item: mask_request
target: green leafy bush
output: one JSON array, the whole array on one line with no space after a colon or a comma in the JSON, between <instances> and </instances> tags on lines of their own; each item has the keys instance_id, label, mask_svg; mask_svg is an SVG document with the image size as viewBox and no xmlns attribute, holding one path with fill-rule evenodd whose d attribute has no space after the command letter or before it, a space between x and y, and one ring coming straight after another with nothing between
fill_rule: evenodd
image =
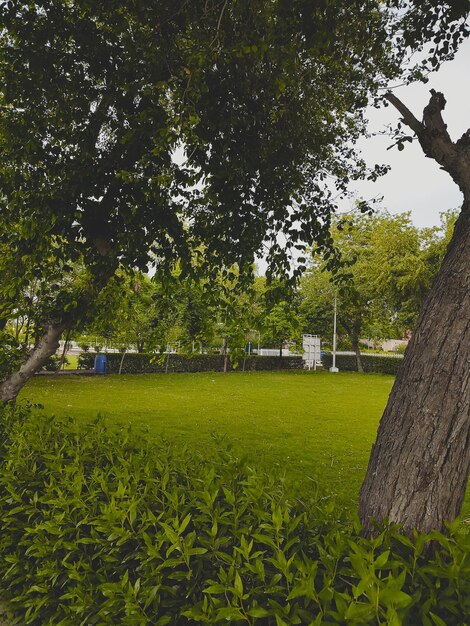
<instances>
[{"instance_id":1,"label":"green leafy bush","mask_svg":"<svg viewBox=\"0 0 470 626\"><path fill-rule=\"evenodd\" d=\"M82 351L84 352L79 353L77 361L77 369L84 370L88 370L93 369L94 365L94 360L96 355L95 353L91 353L87 351Z\"/></svg>"},{"instance_id":2,"label":"green leafy bush","mask_svg":"<svg viewBox=\"0 0 470 626\"><path fill-rule=\"evenodd\" d=\"M61 365L62 359L62 355L54 354L49 357L42 369L46 371L53 372L58 371ZM63 362L65 366L69 364L69 361L67 357L65 357Z\"/></svg>"},{"instance_id":3,"label":"green leafy bush","mask_svg":"<svg viewBox=\"0 0 470 626\"><path fill-rule=\"evenodd\" d=\"M4 331L0 331L0 383L4 380L11 374L20 367L21 363L27 355L27 352L12 335ZM48 358L43 368L45 371L58 371L61 360L61 355L54 354ZM68 365L68 359L65 357L65 364Z\"/></svg>"},{"instance_id":4,"label":"green leafy bush","mask_svg":"<svg viewBox=\"0 0 470 626\"><path fill-rule=\"evenodd\" d=\"M10 334L4 331L0 331L0 383L6 379L14 371L20 366L24 353L17 340Z\"/></svg>"},{"instance_id":5,"label":"green leafy bush","mask_svg":"<svg viewBox=\"0 0 470 626\"><path fill-rule=\"evenodd\" d=\"M365 540L330 502L314 493L303 499L287 488L282 478L260 474L224 449L203 458L200 453L165 443L152 444L128 430L110 431L99 421L85 427L67 419L49 419L10 407L2 410L5 434L1 446L0 503L0 576L3 596L8 595L23 624L72 626L85 625L242 624L277 626L296 624L370 624L443 626L463 625L470 606L470 572L467 537L452 527L448 537L435 533L410 540L393 529L385 529L373 540ZM438 550L425 556L431 539Z\"/></svg>"},{"instance_id":6,"label":"green leafy bush","mask_svg":"<svg viewBox=\"0 0 470 626\"><path fill-rule=\"evenodd\" d=\"M402 356L379 356L362 353L361 358L365 373L380 373L396 375L402 362ZM357 371L356 357L353 355L336 355L336 365L340 371ZM332 363L332 353L325 353L322 357L322 363L325 368L331 367Z\"/></svg>"},{"instance_id":7,"label":"green leafy bush","mask_svg":"<svg viewBox=\"0 0 470 626\"><path fill-rule=\"evenodd\" d=\"M137 353L130 353L125 355L122 365L122 373L161 373L170 372L174 373L220 371L224 370L224 355L197 354L189 356L179 354L161 355ZM228 370L263 371L300 369L304 367L302 357L282 357L249 356L240 358L235 364L229 361ZM114 353L108 353L107 358L106 369L107 373L118 373L122 358L122 354ZM96 353L80 353L78 363L78 369L93 369Z\"/></svg>"}]
</instances>

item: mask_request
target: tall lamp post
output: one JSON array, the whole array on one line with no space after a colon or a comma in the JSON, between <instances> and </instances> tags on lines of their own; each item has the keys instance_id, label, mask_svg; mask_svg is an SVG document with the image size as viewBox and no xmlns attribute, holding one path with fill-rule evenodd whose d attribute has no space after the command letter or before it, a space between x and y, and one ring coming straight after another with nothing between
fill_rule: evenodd
<instances>
[{"instance_id":1,"label":"tall lamp post","mask_svg":"<svg viewBox=\"0 0 470 626\"><path fill-rule=\"evenodd\" d=\"M332 365L329 370L330 372L338 374L339 370L336 366L336 335L337 313L337 294L335 294L334 305L334 318L333 323L334 321L333 330L333 346L332 357L333 355Z\"/></svg>"}]
</instances>

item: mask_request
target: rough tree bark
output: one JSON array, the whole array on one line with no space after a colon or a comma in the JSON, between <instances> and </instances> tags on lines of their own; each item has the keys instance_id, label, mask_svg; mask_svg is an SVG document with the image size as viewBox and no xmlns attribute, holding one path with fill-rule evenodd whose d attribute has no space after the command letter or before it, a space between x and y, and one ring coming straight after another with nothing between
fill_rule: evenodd
<instances>
[{"instance_id":1,"label":"rough tree bark","mask_svg":"<svg viewBox=\"0 0 470 626\"><path fill-rule=\"evenodd\" d=\"M56 353L59 346L59 341L64 330L68 327L68 323L62 321L58 322L51 321L46 325L44 334L41 338L37 347L22 365L18 371L14 373L0 385L0 402L5 403L15 400L21 389L28 379L44 365L49 357Z\"/></svg>"},{"instance_id":2,"label":"rough tree bark","mask_svg":"<svg viewBox=\"0 0 470 626\"><path fill-rule=\"evenodd\" d=\"M460 512L465 493L470 465L470 130L455 143L451 140L441 115L446 103L442 94L432 91L430 101L424 110L422 123L391 93L387 98L401 113L403 122L414 131L427 157L434 158L452 177L464 194L464 203L440 271L428 295L393 388L379 428L360 495L359 512L366 534L374 531L372 520L398 522L409 533L415 528L422 532L445 529L445 521L454 519Z\"/></svg>"}]
</instances>

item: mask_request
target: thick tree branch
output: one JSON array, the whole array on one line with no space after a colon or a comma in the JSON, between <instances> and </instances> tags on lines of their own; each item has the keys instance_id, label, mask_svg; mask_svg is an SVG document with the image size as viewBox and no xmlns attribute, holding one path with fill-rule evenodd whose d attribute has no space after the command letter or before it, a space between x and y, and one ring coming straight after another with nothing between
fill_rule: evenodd
<instances>
[{"instance_id":1,"label":"thick tree branch","mask_svg":"<svg viewBox=\"0 0 470 626\"><path fill-rule=\"evenodd\" d=\"M63 331L70 327L68 321L51 321L44 327L44 332L37 347L22 365L18 371L14 373L0 385L0 402L4 404L15 400L19 392L27 380L44 365L49 357L55 353L59 346L59 341Z\"/></svg>"},{"instance_id":2,"label":"thick tree branch","mask_svg":"<svg viewBox=\"0 0 470 626\"><path fill-rule=\"evenodd\" d=\"M427 130L431 131L433 135L438 136L442 139L447 141L453 145L451 138L447 130L447 125L445 124L441 114L445 107L446 101L442 93L436 91L431 88L431 97L428 104L423 111L423 122Z\"/></svg>"},{"instance_id":3,"label":"thick tree branch","mask_svg":"<svg viewBox=\"0 0 470 626\"><path fill-rule=\"evenodd\" d=\"M424 128L423 125L413 114L401 101L396 95L391 92L387 92L385 98L401 113L402 117L404 123L408 126L418 135L422 132Z\"/></svg>"},{"instance_id":4,"label":"thick tree branch","mask_svg":"<svg viewBox=\"0 0 470 626\"><path fill-rule=\"evenodd\" d=\"M446 102L442 93L431 90L431 97L428 104L423 111L423 121L419 122L409 109L392 93L387 93L386 98L402 115L402 121L414 131L426 156L436 161L453 179L457 184L466 198L470 198L470 152L467 133L456 144L452 141L442 116Z\"/></svg>"},{"instance_id":5,"label":"thick tree branch","mask_svg":"<svg viewBox=\"0 0 470 626\"><path fill-rule=\"evenodd\" d=\"M469 129L457 140L456 145L465 149L469 149L470 147L470 129Z\"/></svg>"}]
</instances>

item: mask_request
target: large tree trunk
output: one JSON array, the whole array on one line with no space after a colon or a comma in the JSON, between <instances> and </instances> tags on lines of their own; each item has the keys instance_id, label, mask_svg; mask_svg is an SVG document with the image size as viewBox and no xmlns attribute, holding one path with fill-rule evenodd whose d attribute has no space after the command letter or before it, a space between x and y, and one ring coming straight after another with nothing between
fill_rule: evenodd
<instances>
[{"instance_id":1,"label":"large tree trunk","mask_svg":"<svg viewBox=\"0 0 470 626\"><path fill-rule=\"evenodd\" d=\"M426 155L435 158L453 177L464 193L464 204L441 269L430 291L393 388L379 427L376 443L373 447L367 474L360 493L359 512L366 533L373 532L373 520L397 522L409 533L415 528L422 532L444 528L445 521L454 519L460 513L470 467L470 183L469 133L456 143L452 143L440 115L445 103L442 95L433 93L430 103L425 110L422 124L393 96L388 97L403 115L403 121L414 129Z\"/></svg>"},{"instance_id":2,"label":"large tree trunk","mask_svg":"<svg viewBox=\"0 0 470 626\"><path fill-rule=\"evenodd\" d=\"M32 353L22 365L18 371L14 373L0 385L0 402L5 403L15 400L22 387L33 374L41 369L49 357L56 353L59 346L59 341L63 332L67 327L66 322L49 322L45 328L45 331L38 344Z\"/></svg>"},{"instance_id":3,"label":"large tree trunk","mask_svg":"<svg viewBox=\"0 0 470 626\"><path fill-rule=\"evenodd\" d=\"M407 531L417 528L423 532L442 528L444 521L453 519L459 514L465 493L470 464L470 212L467 206L457 225L453 242L426 302L416 329L407 350L379 428L377 440L373 448L367 475L360 494L360 516L367 530L372 530L370 518L401 523Z\"/></svg>"}]
</instances>

